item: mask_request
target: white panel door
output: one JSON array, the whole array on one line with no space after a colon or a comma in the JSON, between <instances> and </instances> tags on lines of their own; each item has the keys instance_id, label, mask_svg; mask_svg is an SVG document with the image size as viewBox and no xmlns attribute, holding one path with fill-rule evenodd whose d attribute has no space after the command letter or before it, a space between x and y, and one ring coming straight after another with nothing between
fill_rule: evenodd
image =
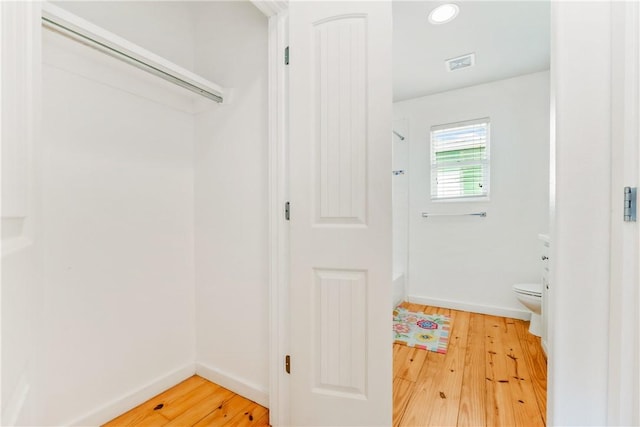
<instances>
[{"instance_id":1,"label":"white panel door","mask_svg":"<svg viewBox=\"0 0 640 427\"><path fill-rule=\"evenodd\" d=\"M296 426L311 425L335 426L342 425L378 426L391 424L392 403L391 280L391 107L391 2L290 2L290 82L291 276L291 423Z\"/></svg>"}]
</instances>

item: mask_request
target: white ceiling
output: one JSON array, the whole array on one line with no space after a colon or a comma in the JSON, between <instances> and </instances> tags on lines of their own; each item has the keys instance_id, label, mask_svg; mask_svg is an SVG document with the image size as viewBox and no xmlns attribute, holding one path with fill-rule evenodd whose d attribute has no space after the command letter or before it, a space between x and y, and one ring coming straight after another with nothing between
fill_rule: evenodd
<instances>
[{"instance_id":1,"label":"white ceiling","mask_svg":"<svg viewBox=\"0 0 640 427\"><path fill-rule=\"evenodd\" d=\"M461 8L458 17L448 24L434 25L428 22L429 11L446 1L402 1L394 0L393 5L393 59L394 101L398 101L498 80L549 69L550 56L550 5L548 1L453 1ZM446 70L444 61L472 52L476 54L476 66L452 72Z\"/></svg>"}]
</instances>

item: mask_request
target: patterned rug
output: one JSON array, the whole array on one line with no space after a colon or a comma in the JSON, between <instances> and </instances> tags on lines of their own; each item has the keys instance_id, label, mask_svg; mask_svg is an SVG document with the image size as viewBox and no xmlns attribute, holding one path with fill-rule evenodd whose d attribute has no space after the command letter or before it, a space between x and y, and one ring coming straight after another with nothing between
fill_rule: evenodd
<instances>
[{"instance_id":1,"label":"patterned rug","mask_svg":"<svg viewBox=\"0 0 640 427\"><path fill-rule=\"evenodd\" d=\"M406 309L398 306L394 311L393 324L393 328L395 335L395 342L409 346L439 353L446 354L447 350L451 322L451 318L445 315L441 315L437 314L429 315L422 313L411 312Z\"/></svg>"}]
</instances>

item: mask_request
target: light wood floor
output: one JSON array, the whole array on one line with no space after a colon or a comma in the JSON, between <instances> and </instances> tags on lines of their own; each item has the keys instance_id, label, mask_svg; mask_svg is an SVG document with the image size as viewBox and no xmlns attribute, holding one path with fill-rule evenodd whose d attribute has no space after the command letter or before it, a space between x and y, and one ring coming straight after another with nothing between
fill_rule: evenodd
<instances>
[{"instance_id":1,"label":"light wood floor","mask_svg":"<svg viewBox=\"0 0 640 427\"><path fill-rule=\"evenodd\" d=\"M394 426L544 426L546 422L546 358L542 350L539 338L528 333L528 322L506 318L484 315L407 303L403 307L415 312L446 314L452 316L452 327L447 355L394 344L393 421Z\"/></svg>"},{"instance_id":2,"label":"light wood floor","mask_svg":"<svg viewBox=\"0 0 640 427\"><path fill-rule=\"evenodd\" d=\"M405 303L404 307L417 312L446 314L452 317L449 347L446 355L394 344L393 426L423 427L428 426L544 426L546 422L546 360L538 338L528 333L528 322L517 320ZM158 426L269 426L268 409L195 375L179 384L109 422L104 427L137 426L151 427Z\"/></svg>"},{"instance_id":3,"label":"light wood floor","mask_svg":"<svg viewBox=\"0 0 640 427\"><path fill-rule=\"evenodd\" d=\"M177 426L183 427L190 426L204 427L209 426L269 426L269 415L267 409L228 390L210 382L198 376L193 376L170 389L162 393L124 414L107 423L104 427L138 426L142 427Z\"/></svg>"}]
</instances>

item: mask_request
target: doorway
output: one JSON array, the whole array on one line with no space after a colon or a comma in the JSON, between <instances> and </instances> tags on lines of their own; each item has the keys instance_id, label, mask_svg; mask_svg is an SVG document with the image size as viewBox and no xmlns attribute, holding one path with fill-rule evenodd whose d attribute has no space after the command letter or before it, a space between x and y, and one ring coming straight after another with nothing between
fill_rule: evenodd
<instances>
[{"instance_id":1,"label":"doorway","mask_svg":"<svg viewBox=\"0 0 640 427\"><path fill-rule=\"evenodd\" d=\"M563 311L550 320L549 340L550 346L550 389L548 414L550 422L561 423L605 424L607 419L607 407L615 408L610 414L612 420L628 415L632 408L622 402L613 392L607 397L607 353L613 366L621 367L616 362L621 353L619 346L611 349L598 348L585 354L577 344L586 340L585 332L578 327L579 319L594 323L601 336L607 336L607 306L609 249L603 239L605 230L609 229L610 216L580 208L587 202L608 206L611 192L609 178L611 167L608 156L607 132L611 111L607 100L611 93L609 70L612 48L610 41L612 6L604 2L599 4L553 3L554 19L552 24L554 69L551 74L553 116L551 139L554 171L559 167L564 173L555 180L556 192L562 193L562 205L552 204L551 209L552 236L560 228L564 232L552 247L550 257L553 298L551 309L561 306ZM577 153L584 153L585 148L601 155L588 157L580 165L572 160ZM573 292L589 289L588 299L572 299ZM596 183L595 188L579 187L581 179ZM621 378L618 371L611 371L613 386ZM592 229L595 233L581 234L580 229ZM589 387L577 386L587 377ZM638 42L629 42L629 48L635 51ZM611 313L620 305L611 300ZM578 402L589 402L588 407L579 408ZM280 365L280 353L272 360ZM556 145L556 139L563 143L561 151ZM282 375L282 381L286 383L290 377ZM556 120L563 125L556 129ZM596 90L584 91L585 86ZM598 247L597 252L588 249Z\"/></svg>"},{"instance_id":2,"label":"doorway","mask_svg":"<svg viewBox=\"0 0 640 427\"><path fill-rule=\"evenodd\" d=\"M438 23L439 5L431 2L393 2L393 50L394 126L402 126L403 140L393 134L394 264L394 278L405 277L404 301L393 317L403 318L402 310L450 318L450 335L443 354L394 343L394 425L544 425L546 416L546 359L539 337L528 332L531 312L517 300L512 288L516 284L529 284L538 304L536 316L541 318L542 280L546 265L541 259L549 231L550 3L546 2L462 2L449 6L453 15ZM395 337L416 334L398 330ZM541 336L542 326L532 331ZM405 263L395 261L406 257Z\"/></svg>"}]
</instances>

